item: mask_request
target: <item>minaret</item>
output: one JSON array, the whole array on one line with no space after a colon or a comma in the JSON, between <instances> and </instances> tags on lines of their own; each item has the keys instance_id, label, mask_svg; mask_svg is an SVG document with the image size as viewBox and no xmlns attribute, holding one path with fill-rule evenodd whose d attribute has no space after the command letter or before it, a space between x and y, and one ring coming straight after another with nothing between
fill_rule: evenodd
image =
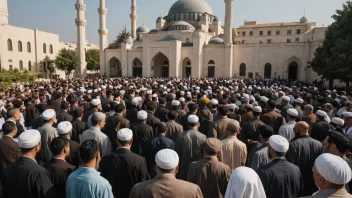
<instances>
[{"instance_id":1,"label":"minaret","mask_svg":"<svg viewBox=\"0 0 352 198\"><path fill-rule=\"evenodd\" d=\"M85 54L86 44L86 39L85 28L86 24L85 15L86 6L83 2L83 0L77 0L77 2L75 5L75 7L77 11L77 17L75 21L76 22L77 30L77 44L76 49L78 57L78 67L76 71L76 76L74 77L81 78L85 78L86 76L86 58Z\"/></svg>"},{"instance_id":2,"label":"minaret","mask_svg":"<svg viewBox=\"0 0 352 198\"><path fill-rule=\"evenodd\" d=\"M136 24L138 16L137 17L136 10L136 0L131 0L131 12L130 16L131 22L131 35L134 40L137 38L136 31Z\"/></svg>"},{"instance_id":3,"label":"minaret","mask_svg":"<svg viewBox=\"0 0 352 198\"><path fill-rule=\"evenodd\" d=\"M224 42L225 46L232 44L232 8L233 0L225 0L225 21L224 28L225 26L224 33Z\"/></svg>"},{"instance_id":4,"label":"minaret","mask_svg":"<svg viewBox=\"0 0 352 198\"><path fill-rule=\"evenodd\" d=\"M100 50L100 68L101 75L105 75L106 74L105 61L105 57L104 50L107 46L107 39L108 31L106 28L106 18L107 10L105 6L105 0L100 0L100 7L98 10L99 15L100 29L98 30L100 38L99 46Z\"/></svg>"},{"instance_id":5,"label":"minaret","mask_svg":"<svg viewBox=\"0 0 352 198\"><path fill-rule=\"evenodd\" d=\"M0 25L5 25L3 24L7 25L8 23L8 11L7 0L0 0Z\"/></svg>"}]
</instances>

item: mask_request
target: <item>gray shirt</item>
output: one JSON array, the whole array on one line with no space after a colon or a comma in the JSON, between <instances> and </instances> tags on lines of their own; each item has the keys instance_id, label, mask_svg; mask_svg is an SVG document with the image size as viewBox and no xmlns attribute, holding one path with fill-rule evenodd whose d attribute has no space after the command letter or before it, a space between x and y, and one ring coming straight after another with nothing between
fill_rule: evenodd
<instances>
[{"instance_id":1,"label":"gray shirt","mask_svg":"<svg viewBox=\"0 0 352 198\"><path fill-rule=\"evenodd\" d=\"M93 126L91 128L83 132L80 142L81 144L85 141L90 139L94 139L95 140L99 143L100 147L100 151L101 157L103 157L109 155L112 151L112 145L109 138L105 134L101 132L100 128Z\"/></svg>"}]
</instances>

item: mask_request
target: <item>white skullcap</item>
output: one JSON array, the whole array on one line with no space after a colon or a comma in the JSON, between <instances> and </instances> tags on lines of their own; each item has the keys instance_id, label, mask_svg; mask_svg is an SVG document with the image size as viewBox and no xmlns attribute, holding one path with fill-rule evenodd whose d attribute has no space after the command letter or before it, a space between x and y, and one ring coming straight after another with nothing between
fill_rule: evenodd
<instances>
[{"instance_id":1,"label":"white skullcap","mask_svg":"<svg viewBox=\"0 0 352 198\"><path fill-rule=\"evenodd\" d=\"M259 99L263 102L265 102L269 101L269 98L268 98L264 96L263 96Z\"/></svg>"},{"instance_id":2,"label":"white skullcap","mask_svg":"<svg viewBox=\"0 0 352 198\"><path fill-rule=\"evenodd\" d=\"M148 90L147 93L147 94L151 95L152 94L152 90Z\"/></svg>"},{"instance_id":3,"label":"white skullcap","mask_svg":"<svg viewBox=\"0 0 352 198\"><path fill-rule=\"evenodd\" d=\"M213 105L217 105L218 104L218 100L214 99L210 100L210 103Z\"/></svg>"},{"instance_id":4,"label":"white skullcap","mask_svg":"<svg viewBox=\"0 0 352 198\"><path fill-rule=\"evenodd\" d=\"M101 100L99 99L93 99L91 102L92 105L96 106L100 104L101 104Z\"/></svg>"},{"instance_id":5,"label":"white skullcap","mask_svg":"<svg viewBox=\"0 0 352 198\"><path fill-rule=\"evenodd\" d=\"M139 103L139 99L136 97L132 99L131 102L132 105L137 105Z\"/></svg>"},{"instance_id":6,"label":"white skullcap","mask_svg":"<svg viewBox=\"0 0 352 198\"><path fill-rule=\"evenodd\" d=\"M139 120L143 120L147 119L148 114L147 113L146 111L142 110L137 113L137 117Z\"/></svg>"},{"instance_id":7,"label":"white skullcap","mask_svg":"<svg viewBox=\"0 0 352 198\"><path fill-rule=\"evenodd\" d=\"M197 87L194 89L199 90L200 90L200 87Z\"/></svg>"},{"instance_id":8,"label":"white skullcap","mask_svg":"<svg viewBox=\"0 0 352 198\"><path fill-rule=\"evenodd\" d=\"M182 91L181 90L180 95L184 95L185 93L186 92Z\"/></svg>"},{"instance_id":9,"label":"white skullcap","mask_svg":"<svg viewBox=\"0 0 352 198\"><path fill-rule=\"evenodd\" d=\"M172 102L172 106L179 106L180 105L180 101L176 100L173 100Z\"/></svg>"},{"instance_id":10,"label":"white skullcap","mask_svg":"<svg viewBox=\"0 0 352 198\"><path fill-rule=\"evenodd\" d=\"M344 126L344 120L340 118L336 117L333 117L331 120L331 122L335 124L340 126Z\"/></svg>"},{"instance_id":11,"label":"white skullcap","mask_svg":"<svg viewBox=\"0 0 352 198\"><path fill-rule=\"evenodd\" d=\"M327 116L327 113L325 111L319 110L315 113L320 116L325 117Z\"/></svg>"},{"instance_id":12,"label":"white skullcap","mask_svg":"<svg viewBox=\"0 0 352 198\"><path fill-rule=\"evenodd\" d=\"M347 117L352 118L352 112L344 112L341 114L345 117Z\"/></svg>"},{"instance_id":13,"label":"white skullcap","mask_svg":"<svg viewBox=\"0 0 352 198\"><path fill-rule=\"evenodd\" d=\"M198 116L194 115L190 115L188 118L188 122L191 123L197 123L199 120Z\"/></svg>"},{"instance_id":14,"label":"white skullcap","mask_svg":"<svg viewBox=\"0 0 352 198\"><path fill-rule=\"evenodd\" d=\"M269 144L275 151L284 153L287 152L287 151L289 147L289 143L287 139L282 136L278 135L272 135L269 139Z\"/></svg>"},{"instance_id":15,"label":"white skullcap","mask_svg":"<svg viewBox=\"0 0 352 198\"><path fill-rule=\"evenodd\" d=\"M122 128L124 129L120 129L117 133L117 138L122 141L128 141L132 139L133 135L133 134L132 130L131 130L127 128Z\"/></svg>"},{"instance_id":16,"label":"white skullcap","mask_svg":"<svg viewBox=\"0 0 352 198\"><path fill-rule=\"evenodd\" d=\"M171 170L177 167L179 162L179 157L177 153L173 150L169 149L164 149L157 152L157 153L155 157L155 161L158 167L165 170Z\"/></svg>"},{"instance_id":17,"label":"white skullcap","mask_svg":"<svg viewBox=\"0 0 352 198\"><path fill-rule=\"evenodd\" d=\"M101 86L102 89L106 89L106 86Z\"/></svg>"},{"instance_id":18,"label":"white skullcap","mask_svg":"<svg viewBox=\"0 0 352 198\"><path fill-rule=\"evenodd\" d=\"M125 92L124 90L120 90L119 92L122 96L123 94L124 96Z\"/></svg>"},{"instance_id":19,"label":"white skullcap","mask_svg":"<svg viewBox=\"0 0 352 198\"><path fill-rule=\"evenodd\" d=\"M182 97L180 98L179 99L180 102L185 102L185 98Z\"/></svg>"},{"instance_id":20,"label":"white skullcap","mask_svg":"<svg viewBox=\"0 0 352 198\"><path fill-rule=\"evenodd\" d=\"M37 130L27 130L22 133L21 134L18 138L18 143L20 148L29 149L34 147L39 144L40 140L41 140L41 136L39 131Z\"/></svg>"},{"instance_id":21,"label":"white skullcap","mask_svg":"<svg viewBox=\"0 0 352 198\"><path fill-rule=\"evenodd\" d=\"M285 93L283 91L279 91L278 93L284 96L285 96Z\"/></svg>"},{"instance_id":22,"label":"white skullcap","mask_svg":"<svg viewBox=\"0 0 352 198\"><path fill-rule=\"evenodd\" d=\"M287 108L287 114L289 114L291 116L297 117L298 115L298 111L297 110L293 108L289 108L288 110Z\"/></svg>"},{"instance_id":23,"label":"white skullcap","mask_svg":"<svg viewBox=\"0 0 352 198\"><path fill-rule=\"evenodd\" d=\"M157 94L153 94L152 96L153 98L157 98L158 97Z\"/></svg>"},{"instance_id":24,"label":"white skullcap","mask_svg":"<svg viewBox=\"0 0 352 198\"><path fill-rule=\"evenodd\" d=\"M57 127L57 130L58 134L65 134L69 133L72 129L72 124L68 121L62 121L64 122L60 122Z\"/></svg>"},{"instance_id":25,"label":"white skullcap","mask_svg":"<svg viewBox=\"0 0 352 198\"><path fill-rule=\"evenodd\" d=\"M229 107L230 110L233 110L238 109L238 106L235 104L230 104Z\"/></svg>"},{"instance_id":26,"label":"white skullcap","mask_svg":"<svg viewBox=\"0 0 352 198\"><path fill-rule=\"evenodd\" d=\"M92 115L91 120L94 121L100 121L105 119L106 118L106 114L101 112L94 112Z\"/></svg>"},{"instance_id":27,"label":"white skullcap","mask_svg":"<svg viewBox=\"0 0 352 198\"><path fill-rule=\"evenodd\" d=\"M42 114L43 120L49 120L53 118L56 114L55 110L51 109L49 109L45 110Z\"/></svg>"},{"instance_id":28,"label":"white skullcap","mask_svg":"<svg viewBox=\"0 0 352 198\"><path fill-rule=\"evenodd\" d=\"M95 89L92 91L97 92L98 92L98 89Z\"/></svg>"},{"instance_id":29,"label":"white skullcap","mask_svg":"<svg viewBox=\"0 0 352 198\"><path fill-rule=\"evenodd\" d=\"M328 153L324 153L319 156L315 161L315 165L320 175L326 180L331 183L341 185L348 183L351 179L351 169L347 163L344 159L338 156Z\"/></svg>"},{"instance_id":30,"label":"white skullcap","mask_svg":"<svg viewBox=\"0 0 352 198\"><path fill-rule=\"evenodd\" d=\"M304 100L300 98L298 98L294 101L299 104L303 104L304 102Z\"/></svg>"},{"instance_id":31,"label":"white skullcap","mask_svg":"<svg viewBox=\"0 0 352 198\"><path fill-rule=\"evenodd\" d=\"M254 112L261 113L262 112L262 108L259 106L255 106L253 109Z\"/></svg>"},{"instance_id":32,"label":"white skullcap","mask_svg":"<svg viewBox=\"0 0 352 198\"><path fill-rule=\"evenodd\" d=\"M92 92L92 90L88 90L87 93L87 94L91 94Z\"/></svg>"},{"instance_id":33,"label":"white skullcap","mask_svg":"<svg viewBox=\"0 0 352 198\"><path fill-rule=\"evenodd\" d=\"M284 96L283 95L282 100L289 102L290 102L290 98L288 96Z\"/></svg>"}]
</instances>

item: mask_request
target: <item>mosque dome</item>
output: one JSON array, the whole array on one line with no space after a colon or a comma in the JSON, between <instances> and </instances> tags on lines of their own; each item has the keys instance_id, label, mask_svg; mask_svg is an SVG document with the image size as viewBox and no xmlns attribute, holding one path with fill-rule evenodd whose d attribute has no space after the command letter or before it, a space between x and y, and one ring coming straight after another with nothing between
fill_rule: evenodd
<instances>
[{"instance_id":1,"label":"mosque dome","mask_svg":"<svg viewBox=\"0 0 352 198\"><path fill-rule=\"evenodd\" d=\"M224 44L224 40L221 38L217 37L213 37L213 38L209 40L208 44Z\"/></svg>"},{"instance_id":2,"label":"mosque dome","mask_svg":"<svg viewBox=\"0 0 352 198\"><path fill-rule=\"evenodd\" d=\"M172 23L172 24L168 26L167 30L189 30L194 31L195 29L195 27L189 23L184 21L178 21L174 23Z\"/></svg>"},{"instance_id":3,"label":"mosque dome","mask_svg":"<svg viewBox=\"0 0 352 198\"><path fill-rule=\"evenodd\" d=\"M300 19L300 23L307 23L308 22L308 18L305 16L304 16Z\"/></svg>"},{"instance_id":4,"label":"mosque dome","mask_svg":"<svg viewBox=\"0 0 352 198\"><path fill-rule=\"evenodd\" d=\"M178 40L175 36L171 35L169 35L165 36L162 40L163 41L169 41Z\"/></svg>"},{"instance_id":5,"label":"mosque dome","mask_svg":"<svg viewBox=\"0 0 352 198\"><path fill-rule=\"evenodd\" d=\"M159 31L155 29L153 29L149 31L149 34L157 33Z\"/></svg>"},{"instance_id":6,"label":"mosque dome","mask_svg":"<svg viewBox=\"0 0 352 198\"><path fill-rule=\"evenodd\" d=\"M133 44L132 43L134 42L132 37L128 37L125 41L127 43Z\"/></svg>"},{"instance_id":7,"label":"mosque dome","mask_svg":"<svg viewBox=\"0 0 352 198\"><path fill-rule=\"evenodd\" d=\"M162 17L158 17L156 21L156 22L160 22L163 18Z\"/></svg>"},{"instance_id":8,"label":"mosque dome","mask_svg":"<svg viewBox=\"0 0 352 198\"><path fill-rule=\"evenodd\" d=\"M136 31L138 33L148 33L150 31L149 28L144 25L140 26Z\"/></svg>"},{"instance_id":9,"label":"mosque dome","mask_svg":"<svg viewBox=\"0 0 352 198\"><path fill-rule=\"evenodd\" d=\"M213 15L213 10L205 0L179 0L173 4L170 9L168 14L170 15L174 14L183 13L207 13L211 15Z\"/></svg>"}]
</instances>

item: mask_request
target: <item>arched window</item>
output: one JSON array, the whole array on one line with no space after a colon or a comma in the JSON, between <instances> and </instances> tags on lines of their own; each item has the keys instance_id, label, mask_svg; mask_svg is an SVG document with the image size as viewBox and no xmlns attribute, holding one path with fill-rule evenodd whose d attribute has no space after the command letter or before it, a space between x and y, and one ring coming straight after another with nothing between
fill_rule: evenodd
<instances>
[{"instance_id":1,"label":"arched window","mask_svg":"<svg viewBox=\"0 0 352 198\"><path fill-rule=\"evenodd\" d=\"M12 43L11 39L8 39L7 43L8 47L8 51L13 51Z\"/></svg>"},{"instance_id":2,"label":"arched window","mask_svg":"<svg viewBox=\"0 0 352 198\"><path fill-rule=\"evenodd\" d=\"M31 62L30 60L28 63L28 71L32 71L32 67Z\"/></svg>"},{"instance_id":3,"label":"arched window","mask_svg":"<svg viewBox=\"0 0 352 198\"><path fill-rule=\"evenodd\" d=\"M271 69L272 67L270 63L266 63L264 69L264 77L267 78L271 78Z\"/></svg>"},{"instance_id":4,"label":"arched window","mask_svg":"<svg viewBox=\"0 0 352 198\"><path fill-rule=\"evenodd\" d=\"M23 70L23 61L21 59L19 62L19 69L22 70Z\"/></svg>"},{"instance_id":5,"label":"arched window","mask_svg":"<svg viewBox=\"0 0 352 198\"><path fill-rule=\"evenodd\" d=\"M242 63L241 62L240 67L239 76L246 76L246 64Z\"/></svg>"},{"instance_id":6,"label":"arched window","mask_svg":"<svg viewBox=\"0 0 352 198\"><path fill-rule=\"evenodd\" d=\"M46 44L44 42L43 47L43 53L46 53Z\"/></svg>"},{"instance_id":7,"label":"arched window","mask_svg":"<svg viewBox=\"0 0 352 198\"><path fill-rule=\"evenodd\" d=\"M186 43L190 43L190 39L188 37L186 40Z\"/></svg>"},{"instance_id":8,"label":"arched window","mask_svg":"<svg viewBox=\"0 0 352 198\"><path fill-rule=\"evenodd\" d=\"M169 62L170 61L166 60L163 62L163 66L169 66Z\"/></svg>"},{"instance_id":9,"label":"arched window","mask_svg":"<svg viewBox=\"0 0 352 198\"><path fill-rule=\"evenodd\" d=\"M51 45L49 45L49 53L52 54L53 54L53 46Z\"/></svg>"},{"instance_id":10,"label":"arched window","mask_svg":"<svg viewBox=\"0 0 352 198\"><path fill-rule=\"evenodd\" d=\"M21 52L22 52L22 42L20 41L18 41L18 51Z\"/></svg>"},{"instance_id":11,"label":"arched window","mask_svg":"<svg viewBox=\"0 0 352 198\"><path fill-rule=\"evenodd\" d=\"M214 64L216 63L212 60L211 60L207 63L210 64Z\"/></svg>"},{"instance_id":12,"label":"arched window","mask_svg":"<svg viewBox=\"0 0 352 198\"><path fill-rule=\"evenodd\" d=\"M208 75L206 75L210 78L214 78L215 76L215 61L211 60L208 62Z\"/></svg>"},{"instance_id":13,"label":"arched window","mask_svg":"<svg viewBox=\"0 0 352 198\"><path fill-rule=\"evenodd\" d=\"M30 42L27 42L27 52L30 53L31 53L31 46Z\"/></svg>"}]
</instances>

